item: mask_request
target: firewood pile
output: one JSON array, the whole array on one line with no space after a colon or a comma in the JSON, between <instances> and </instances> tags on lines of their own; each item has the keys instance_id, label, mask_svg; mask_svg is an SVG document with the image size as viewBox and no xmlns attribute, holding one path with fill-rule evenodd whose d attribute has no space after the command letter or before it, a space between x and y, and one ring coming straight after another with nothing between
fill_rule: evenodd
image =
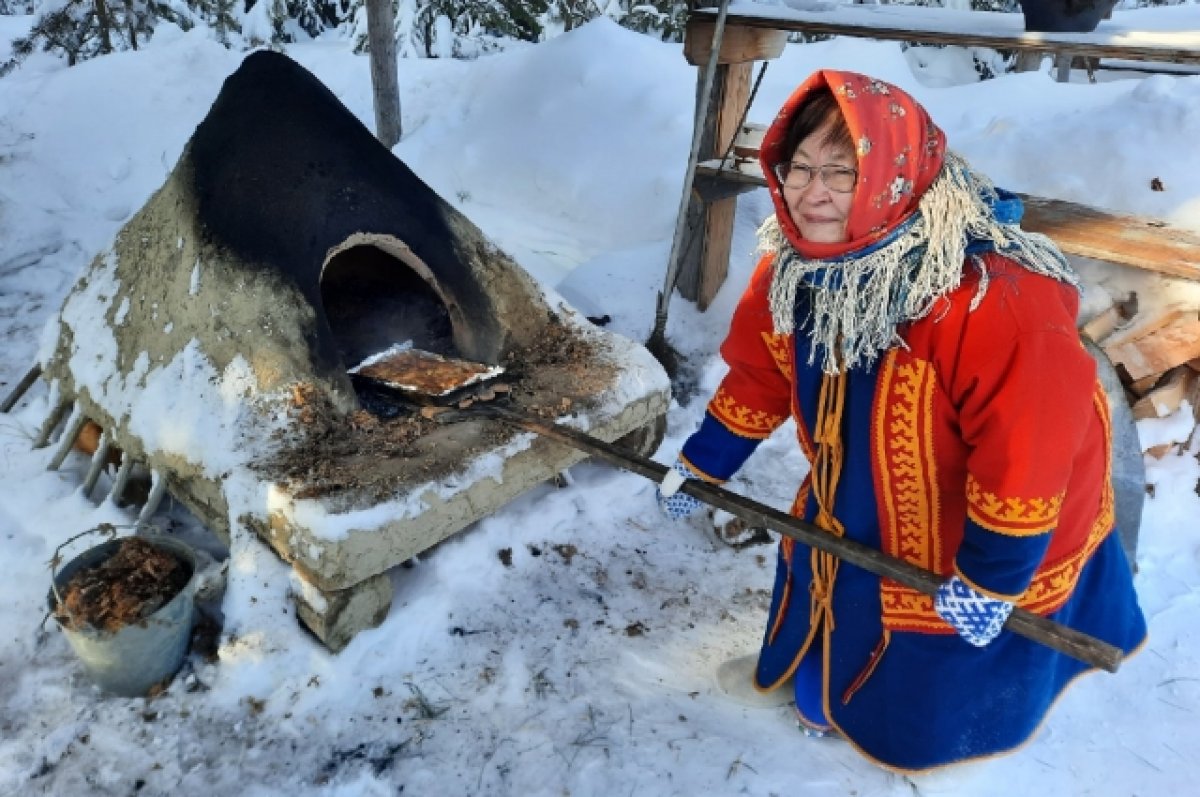
<instances>
[{"instance_id":1,"label":"firewood pile","mask_svg":"<svg viewBox=\"0 0 1200 797\"><path fill-rule=\"evenodd\" d=\"M1125 387L1135 420L1166 417L1178 411L1185 401L1189 404L1195 420L1200 423L1200 310L1194 307L1174 306L1138 311L1136 294L1132 294L1129 299L1115 303L1083 325L1080 331L1099 346L1113 363ZM1145 452L1159 459L1178 448L1180 443L1161 443L1147 448Z\"/></svg>"}]
</instances>

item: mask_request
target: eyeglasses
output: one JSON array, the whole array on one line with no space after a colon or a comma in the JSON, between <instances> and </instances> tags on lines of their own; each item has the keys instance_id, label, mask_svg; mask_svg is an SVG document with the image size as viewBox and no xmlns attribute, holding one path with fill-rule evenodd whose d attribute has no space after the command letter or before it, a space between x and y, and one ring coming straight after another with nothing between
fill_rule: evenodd
<instances>
[{"instance_id":1,"label":"eyeglasses","mask_svg":"<svg viewBox=\"0 0 1200 797\"><path fill-rule=\"evenodd\" d=\"M797 190L806 188L812 181L815 174L819 172L822 183L832 191L840 193L851 193L854 189L857 181L858 171L854 169L834 164L827 164L817 167L789 162L783 162L774 165L774 171L781 184L788 188Z\"/></svg>"}]
</instances>

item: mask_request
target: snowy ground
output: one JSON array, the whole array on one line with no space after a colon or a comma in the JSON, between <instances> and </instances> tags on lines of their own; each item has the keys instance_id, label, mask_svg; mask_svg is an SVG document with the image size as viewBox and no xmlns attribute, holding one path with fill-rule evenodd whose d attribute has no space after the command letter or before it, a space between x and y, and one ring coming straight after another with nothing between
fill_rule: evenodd
<instances>
[{"instance_id":1,"label":"snowy ground","mask_svg":"<svg viewBox=\"0 0 1200 797\"><path fill-rule=\"evenodd\" d=\"M570 487L538 489L392 575L396 596L389 619L333 658L297 628L288 608L286 571L260 546L237 551L223 611L240 634L223 640L218 664L193 657L165 695L153 700L102 697L88 684L58 630L40 635L51 552L64 539L101 521L129 522L128 512L87 500L78 491L84 459L47 473L48 451L29 448L47 398L40 387L12 415L0 416L0 545L6 570L0 590L0 794L515 795L804 794L808 795L1013 794L1165 795L1190 793L1200 774L1200 643L1194 622L1200 598L1200 469L1195 450L1148 463L1153 490L1142 525L1138 588L1151 628L1150 646L1116 675L1091 675L1068 693L1031 744L1014 756L927 780L881 772L842 743L801 737L787 709L744 709L718 694L713 675L719 661L756 649L771 581L772 550L719 548L700 525L669 524L660 517L648 482L598 465L576 466ZM695 75L673 46L598 21L558 39L471 62L404 60L399 67L406 136L394 151L546 284L634 339L646 338L666 260L690 134ZM42 55L0 83L0 395L4 395L35 359L42 330L78 273L158 187L240 56L197 32L159 34L149 47L68 68ZM954 50L903 54L897 44L836 41L790 48L769 71L750 118L766 121L792 87L817 66L852 68L895 82L926 103L956 148L1007 187L1200 225L1200 77L1132 76L1095 85L1054 83L1043 70L979 84ZM714 387L723 369L713 353L752 261L752 231L770 208L761 192L740 198L730 282L707 315L678 300L671 306L671 339L699 363L702 394ZM368 65L342 42L317 42L288 49L364 120L370 120ZM750 462L735 488L786 505L805 465L783 429ZM659 459L668 462L703 412L701 397L674 408ZM0 16L0 58L29 19ZM198 533L182 509L160 518L185 533ZM1111 274L1106 285L1117 292L1137 279Z\"/></svg>"}]
</instances>

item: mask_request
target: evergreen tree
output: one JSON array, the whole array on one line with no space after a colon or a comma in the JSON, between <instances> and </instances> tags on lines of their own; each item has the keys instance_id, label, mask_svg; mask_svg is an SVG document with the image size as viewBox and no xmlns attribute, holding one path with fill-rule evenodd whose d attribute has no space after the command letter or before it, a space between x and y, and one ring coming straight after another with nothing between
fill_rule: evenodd
<instances>
[{"instance_id":1,"label":"evergreen tree","mask_svg":"<svg viewBox=\"0 0 1200 797\"><path fill-rule=\"evenodd\" d=\"M34 13L34 0L0 0L0 15L24 15Z\"/></svg>"},{"instance_id":2,"label":"evergreen tree","mask_svg":"<svg viewBox=\"0 0 1200 797\"><path fill-rule=\"evenodd\" d=\"M274 45L291 40L285 30L285 25L288 19L286 0L245 0L246 4L239 20L242 37L247 46L255 47L265 44Z\"/></svg>"},{"instance_id":3,"label":"evergreen tree","mask_svg":"<svg viewBox=\"0 0 1200 797\"><path fill-rule=\"evenodd\" d=\"M286 0L286 16L311 36L315 37L327 29L336 28L342 21L339 17L343 4L337 0Z\"/></svg>"},{"instance_id":4,"label":"evergreen tree","mask_svg":"<svg viewBox=\"0 0 1200 797\"><path fill-rule=\"evenodd\" d=\"M147 40L158 20L166 19L186 30L193 25L190 16L161 0L67 0L43 12L27 35L12 41L12 58L0 67L0 77L10 71L35 50L63 53L70 65L92 57L126 49L137 49L139 43Z\"/></svg>"},{"instance_id":5,"label":"evergreen tree","mask_svg":"<svg viewBox=\"0 0 1200 797\"><path fill-rule=\"evenodd\" d=\"M687 3L680 0L621 0L623 16L617 21L624 27L643 33L656 35L664 41L681 41L686 21Z\"/></svg>"},{"instance_id":6,"label":"evergreen tree","mask_svg":"<svg viewBox=\"0 0 1200 797\"><path fill-rule=\"evenodd\" d=\"M231 47L241 30L237 15L238 8L241 4L241 0L188 0L188 5L199 20L203 20L215 33L218 41L226 47Z\"/></svg>"},{"instance_id":7,"label":"evergreen tree","mask_svg":"<svg viewBox=\"0 0 1200 797\"><path fill-rule=\"evenodd\" d=\"M541 40L543 28L539 19L549 8L550 0L430 0L419 5L413 24L414 38L422 44L426 57L434 57L436 44L441 44L437 49L443 52L451 52L456 56L471 55L494 48L503 39L536 42ZM439 17L449 21L449 30L441 34L450 36L451 41L436 42Z\"/></svg>"}]
</instances>

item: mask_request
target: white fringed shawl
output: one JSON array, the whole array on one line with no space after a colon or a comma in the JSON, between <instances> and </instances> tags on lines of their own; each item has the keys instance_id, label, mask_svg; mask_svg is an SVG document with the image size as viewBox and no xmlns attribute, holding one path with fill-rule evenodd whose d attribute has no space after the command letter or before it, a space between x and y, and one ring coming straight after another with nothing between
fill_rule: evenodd
<instances>
[{"instance_id":1,"label":"white fringed shawl","mask_svg":"<svg viewBox=\"0 0 1200 797\"><path fill-rule=\"evenodd\" d=\"M962 281L969 243L987 245L1031 271L1079 287L1078 278L1058 248L1046 236L1022 230L1017 224L998 221L994 207L1000 196L989 179L971 170L965 160L948 150L942 170L920 200L918 211L882 246L868 247L863 254L828 260L805 260L787 241L774 214L758 230L759 251L775 253L769 298L775 331L781 335L794 332L796 295L801 283L812 291L809 315L800 321L804 333L812 338L809 365L821 350L823 372L837 373L839 359L843 368L868 367L888 348L906 345L897 332L898 325L929 315L938 299L957 288ZM977 255L972 258L982 277L969 309L975 310L988 288L988 275Z\"/></svg>"}]
</instances>

